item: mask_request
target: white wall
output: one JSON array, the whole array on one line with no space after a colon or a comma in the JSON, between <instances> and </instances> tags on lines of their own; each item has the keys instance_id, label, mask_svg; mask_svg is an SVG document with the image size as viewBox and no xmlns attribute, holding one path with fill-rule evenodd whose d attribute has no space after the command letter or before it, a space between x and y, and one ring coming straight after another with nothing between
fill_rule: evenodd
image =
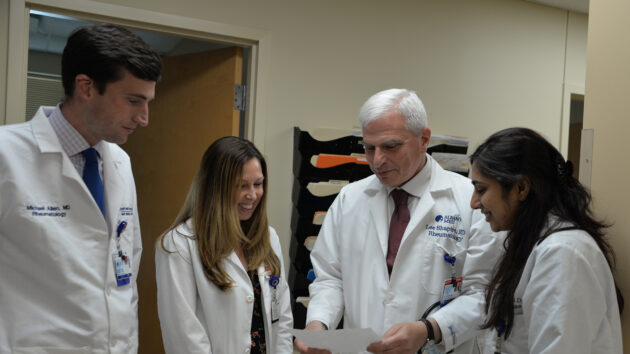
<instances>
[{"instance_id":1,"label":"white wall","mask_svg":"<svg viewBox=\"0 0 630 354\"><path fill-rule=\"evenodd\" d=\"M630 259L627 255L630 251L629 233L630 223L628 216L630 193L628 178L630 174L630 165L627 161L628 151L627 143L630 124L628 113L630 66L630 26L626 16L630 11L630 2L625 0L590 1L590 10L588 39L586 89L584 119L584 129L594 129L591 187L596 214L615 224L608 233L617 257L617 266L616 279L626 298L626 308L622 316L622 324L624 331L625 353L630 345L630 314L628 308L630 296Z\"/></svg>"},{"instance_id":2,"label":"white wall","mask_svg":"<svg viewBox=\"0 0 630 354\"><path fill-rule=\"evenodd\" d=\"M557 145L560 138L563 82L583 84L586 40L586 16L519 0L393 0L389 1L371 0L266 0L99 0L108 3L265 30L270 34L270 61L269 80L265 86L266 110L265 150L270 170L270 219L284 241L285 258L289 248L291 204L293 125L309 130L319 127L349 129L355 126L358 109L371 94L390 87L403 87L416 90L425 103L432 132L469 137L473 148L492 132L508 126L528 126L541 132Z\"/></svg>"}]
</instances>

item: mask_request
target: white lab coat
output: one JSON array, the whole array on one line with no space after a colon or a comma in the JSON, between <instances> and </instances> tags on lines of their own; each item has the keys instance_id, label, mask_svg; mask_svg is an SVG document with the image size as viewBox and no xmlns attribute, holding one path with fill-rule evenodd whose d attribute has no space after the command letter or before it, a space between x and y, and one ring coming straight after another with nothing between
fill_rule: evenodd
<instances>
[{"instance_id":1,"label":"white lab coat","mask_svg":"<svg viewBox=\"0 0 630 354\"><path fill-rule=\"evenodd\" d=\"M136 353L138 342L136 278L141 255L141 243L136 201L136 191L128 156L117 145L101 142L102 150L106 215L105 219L75 167L64 152L47 118L55 107L41 107L30 122L0 127L0 353ZM121 236L121 245L131 258L133 275L130 284L120 287L116 285L112 254L117 250L115 241L117 225L123 219L129 224Z\"/></svg>"},{"instance_id":2,"label":"white lab coat","mask_svg":"<svg viewBox=\"0 0 630 354\"><path fill-rule=\"evenodd\" d=\"M441 349L447 351L457 346L457 352L471 352L474 345L473 337L481 333L478 329L483 319L483 294L493 266L502 251L501 244L504 235L492 233L482 215L469 207L473 188L469 179L442 169L428 154L426 168L430 169L430 182L414 210L405 232L389 279L386 262L389 224L387 212L388 195L386 189L375 176L370 176L343 188L329 209L311 255L316 278L309 288L311 298L308 308L307 323L317 319L334 329L343 314L344 328L371 328L380 336L396 323L417 321L429 306L441 298L444 281L451 277L451 267L443 258L445 253L456 256L456 271L458 276L463 276L463 294L441 309L429 316L435 319L442 330L443 340Z\"/></svg>"},{"instance_id":3,"label":"white lab coat","mask_svg":"<svg viewBox=\"0 0 630 354\"><path fill-rule=\"evenodd\" d=\"M613 278L605 257L589 234L580 230L570 230L553 233L535 247L527 260L522 276L515 292L515 314L513 327L508 339L503 341L501 347L501 353L563 354L586 353L619 354L623 353L620 319ZM486 340L487 346L484 353L494 354L497 331L488 331Z\"/></svg>"},{"instance_id":4,"label":"white lab coat","mask_svg":"<svg viewBox=\"0 0 630 354\"><path fill-rule=\"evenodd\" d=\"M253 288L247 272L234 251L223 262L224 268L236 285L226 291L221 290L205 277L197 246L191 220L166 234L164 241L166 249L173 252L167 253L158 242L156 250L156 263L158 294L158 310L164 345L166 352L173 354L185 353L226 354L249 353L251 344L251 327L254 297ZM293 353L292 335L287 331L293 326L288 285L284 276L284 268L279 240L275 230L269 227L272 248L281 261L282 273L277 289L280 319L272 324L271 311L271 299L273 288L269 283L270 277L263 264L257 270L262 293L263 310L267 349L268 353Z\"/></svg>"}]
</instances>

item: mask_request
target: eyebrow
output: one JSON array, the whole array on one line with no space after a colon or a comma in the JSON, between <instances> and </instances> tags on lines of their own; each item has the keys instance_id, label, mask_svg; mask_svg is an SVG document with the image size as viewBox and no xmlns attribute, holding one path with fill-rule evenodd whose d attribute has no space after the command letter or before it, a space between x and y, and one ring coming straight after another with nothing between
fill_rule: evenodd
<instances>
[{"instance_id":1,"label":"eyebrow","mask_svg":"<svg viewBox=\"0 0 630 354\"><path fill-rule=\"evenodd\" d=\"M253 181L255 182L262 181L264 181L264 175L263 177L257 178ZM248 180L242 178L241 181L244 182L248 182Z\"/></svg>"},{"instance_id":2,"label":"eyebrow","mask_svg":"<svg viewBox=\"0 0 630 354\"><path fill-rule=\"evenodd\" d=\"M397 139L391 139L387 140L377 145L379 146L386 146L390 145L403 144L404 142L403 140ZM367 142L366 143L364 139L363 144L365 146L378 146Z\"/></svg>"},{"instance_id":3,"label":"eyebrow","mask_svg":"<svg viewBox=\"0 0 630 354\"><path fill-rule=\"evenodd\" d=\"M130 96L138 98L143 100L147 100L149 99L145 96L141 94L131 93L129 93L125 95Z\"/></svg>"},{"instance_id":4,"label":"eyebrow","mask_svg":"<svg viewBox=\"0 0 630 354\"><path fill-rule=\"evenodd\" d=\"M471 183L474 185L472 186L484 185L484 183L476 180L471 180Z\"/></svg>"}]
</instances>

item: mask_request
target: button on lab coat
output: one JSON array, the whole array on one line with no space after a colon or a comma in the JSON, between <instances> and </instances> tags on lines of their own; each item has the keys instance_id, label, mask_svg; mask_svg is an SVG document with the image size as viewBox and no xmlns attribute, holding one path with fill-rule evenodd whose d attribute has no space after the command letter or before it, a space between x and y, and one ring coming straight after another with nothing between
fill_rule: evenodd
<instances>
[{"instance_id":1,"label":"button on lab coat","mask_svg":"<svg viewBox=\"0 0 630 354\"><path fill-rule=\"evenodd\" d=\"M164 241L167 250L176 252L167 253L158 242L156 253L156 262L158 293L158 309L164 344L167 353L206 353L223 354L248 353L251 345L251 327L254 297L252 285L247 273L235 252L223 260L224 269L234 281L234 286L226 291L222 291L206 278L192 228L192 222L189 220L166 235ZM277 294L280 304L279 309L279 321L271 322L271 298L273 289L269 283L269 275L265 273L265 266L260 266L257 271L262 292L263 313L265 326L267 353L293 353L292 335L287 331L293 326L288 285L283 273L277 286ZM269 227L272 248L282 263L282 254L278 237L274 229Z\"/></svg>"},{"instance_id":2,"label":"button on lab coat","mask_svg":"<svg viewBox=\"0 0 630 354\"><path fill-rule=\"evenodd\" d=\"M62 148L47 118L55 107L41 107L30 122L0 127L0 353L136 353L138 344L137 303L136 279L140 260L141 244L136 202L136 192L128 155L116 145L102 142L106 219L102 214L78 172ZM122 219L129 223L121 235L121 245L130 257L133 275L130 284L120 287L116 285L112 254L116 251L116 227Z\"/></svg>"},{"instance_id":3,"label":"button on lab coat","mask_svg":"<svg viewBox=\"0 0 630 354\"><path fill-rule=\"evenodd\" d=\"M317 319L334 329L343 314L344 328L371 328L380 336L396 323L417 321L429 306L441 298L444 282L451 277L452 267L443 258L445 253L456 257L455 269L458 276L463 276L463 294L441 309L431 315L438 323L442 331L444 351L459 345L456 352L470 352L473 347L472 338L482 333L477 329L483 320L483 295L493 267L502 250L503 234L493 234L480 213L469 208L473 187L469 179L442 169L428 154L426 168L430 169L430 181L412 213L406 229L389 278L386 261L389 224L387 190L374 175L343 187L328 211L311 255L316 277L309 289L311 298L308 308L307 323Z\"/></svg>"}]
</instances>

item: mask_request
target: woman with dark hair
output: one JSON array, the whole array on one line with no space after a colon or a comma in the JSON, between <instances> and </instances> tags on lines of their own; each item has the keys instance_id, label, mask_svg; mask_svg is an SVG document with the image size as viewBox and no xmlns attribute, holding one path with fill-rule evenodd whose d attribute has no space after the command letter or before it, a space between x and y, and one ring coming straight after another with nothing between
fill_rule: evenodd
<instances>
[{"instance_id":1,"label":"woman with dark hair","mask_svg":"<svg viewBox=\"0 0 630 354\"><path fill-rule=\"evenodd\" d=\"M607 225L593 217L590 207L591 195L572 175L572 166L552 145L536 132L525 128L510 128L495 133L476 149L471 158L471 178L475 189L470 206L482 210L493 231L509 231L504 244L506 252L496 267L486 293L486 307L487 319L482 328L493 328L491 341L489 337L485 353L622 353L620 318L623 300L616 288L612 273L614 266L614 254L604 234Z\"/></svg>"},{"instance_id":2,"label":"woman with dark hair","mask_svg":"<svg viewBox=\"0 0 630 354\"><path fill-rule=\"evenodd\" d=\"M181 211L170 228L160 238L156 252L156 262L158 293L158 309L166 353L292 353L292 337L288 331L292 326L289 289L285 279L280 244L275 230L268 225L266 210L267 173L265 159L250 141L234 137L224 137L213 143L205 153Z\"/></svg>"}]
</instances>

